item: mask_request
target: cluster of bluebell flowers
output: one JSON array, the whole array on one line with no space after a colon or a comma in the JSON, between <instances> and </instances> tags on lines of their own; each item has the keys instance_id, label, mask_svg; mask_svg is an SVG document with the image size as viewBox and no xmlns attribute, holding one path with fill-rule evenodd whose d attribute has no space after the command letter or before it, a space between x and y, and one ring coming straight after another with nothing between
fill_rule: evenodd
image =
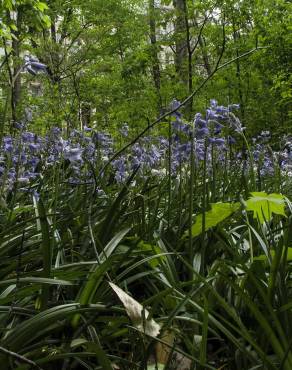
<instances>
[{"instance_id":1,"label":"cluster of bluebell flowers","mask_svg":"<svg viewBox=\"0 0 292 370\"><path fill-rule=\"evenodd\" d=\"M162 177L169 173L174 176L183 169L189 169L191 157L198 167L203 160L207 160L207 166L220 165L226 165L226 160L233 161L238 165L246 168L250 165L249 158L242 150L236 153L234 148L244 130L240 121L234 113L239 107L236 103L226 107L218 105L217 100L211 100L210 105L206 110L205 115L197 113L192 122L186 122L179 110L172 114L170 136L162 136L159 132L155 135L143 137L126 152L112 162L109 168L115 183L124 183L133 170L137 170L137 177L144 179L150 176ZM85 126L80 130L72 130L69 135L64 136L61 129L54 127L44 137L25 130L22 124L16 137L4 136L2 140L0 154L0 184L2 188L12 190L15 185L24 189L31 186L43 174L57 164L65 167L68 184L75 185L94 182L94 176L113 155L117 147L118 137L126 141L131 132L129 125L124 123L115 135L115 139L107 132L103 131L98 132L91 128ZM271 136L268 131L264 131L255 138L252 147L253 162L262 176L272 175L274 170L274 164L278 163L281 169L288 174L292 174L292 139L288 138L282 151L278 152L271 151L268 145ZM174 100L171 107L175 109L181 105L178 101ZM35 61L31 60L31 67L36 67ZM234 151L233 156L229 154Z\"/></svg>"}]
</instances>

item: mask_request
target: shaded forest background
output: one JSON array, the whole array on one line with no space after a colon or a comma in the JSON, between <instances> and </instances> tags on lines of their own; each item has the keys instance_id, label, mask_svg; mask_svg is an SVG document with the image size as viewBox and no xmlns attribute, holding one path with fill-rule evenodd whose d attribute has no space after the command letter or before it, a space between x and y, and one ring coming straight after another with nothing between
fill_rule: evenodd
<instances>
[{"instance_id":1,"label":"shaded forest background","mask_svg":"<svg viewBox=\"0 0 292 370\"><path fill-rule=\"evenodd\" d=\"M207 78L213 73L217 66L235 58L235 62L222 69L212 77L201 91L185 106L185 115L189 119L208 104L210 98L216 98L220 104L240 103L239 115L251 136L262 130L271 130L275 138L288 134L292 121L290 106L292 101L291 80L292 51L291 32L291 2L282 0L233 1L153 0L106 0L66 1L50 0L41 2L37 0L6 0L1 2L0 79L0 109L1 133L9 130L18 122L32 115L35 130L42 132L53 126L79 128L85 125L93 128L114 130L127 122L134 133L145 126L168 108L172 99L183 100ZM48 67L48 72L34 76L22 70L25 55L33 56ZM237 59L240 55L258 48L255 52L245 57Z\"/></svg>"}]
</instances>

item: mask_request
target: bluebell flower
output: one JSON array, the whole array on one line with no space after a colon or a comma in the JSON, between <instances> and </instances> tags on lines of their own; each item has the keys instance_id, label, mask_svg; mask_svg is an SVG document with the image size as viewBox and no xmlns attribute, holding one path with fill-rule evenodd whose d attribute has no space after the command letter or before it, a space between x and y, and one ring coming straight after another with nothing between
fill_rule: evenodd
<instances>
[{"instance_id":1,"label":"bluebell flower","mask_svg":"<svg viewBox=\"0 0 292 370\"><path fill-rule=\"evenodd\" d=\"M85 125L84 124L83 129L85 132L91 132L92 130L93 129L89 127Z\"/></svg>"},{"instance_id":2,"label":"bluebell flower","mask_svg":"<svg viewBox=\"0 0 292 370\"><path fill-rule=\"evenodd\" d=\"M214 142L212 143L215 145L221 147L225 145L225 139L223 138L215 138Z\"/></svg>"},{"instance_id":3,"label":"bluebell flower","mask_svg":"<svg viewBox=\"0 0 292 370\"><path fill-rule=\"evenodd\" d=\"M244 131L245 127L243 127L240 121L234 114L230 112L228 118L229 116L229 124L230 128L234 130L234 131L238 133L242 133Z\"/></svg>"},{"instance_id":4,"label":"bluebell flower","mask_svg":"<svg viewBox=\"0 0 292 370\"><path fill-rule=\"evenodd\" d=\"M217 113L212 109L207 109L206 112L206 119L209 120L213 120L217 119Z\"/></svg>"},{"instance_id":5,"label":"bluebell flower","mask_svg":"<svg viewBox=\"0 0 292 370\"><path fill-rule=\"evenodd\" d=\"M221 133L222 129L224 126L218 122L215 122L214 127L214 134L217 135Z\"/></svg>"},{"instance_id":6,"label":"bluebell flower","mask_svg":"<svg viewBox=\"0 0 292 370\"><path fill-rule=\"evenodd\" d=\"M263 162L262 166L260 170L260 174L263 176L269 175L273 175L274 173L274 167L273 163L271 159L267 157L266 156Z\"/></svg>"},{"instance_id":7,"label":"bluebell flower","mask_svg":"<svg viewBox=\"0 0 292 370\"><path fill-rule=\"evenodd\" d=\"M168 140L164 137L159 136L161 137L157 138L159 139L159 143L161 148L167 148L169 144Z\"/></svg>"},{"instance_id":8,"label":"bluebell flower","mask_svg":"<svg viewBox=\"0 0 292 370\"><path fill-rule=\"evenodd\" d=\"M236 139L233 137L229 135L227 139L228 144L231 145L235 144L236 143Z\"/></svg>"},{"instance_id":9,"label":"bluebell flower","mask_svg":"<svg viewBox=\"0 0 292 370\"><path fill-rule=\"evenodd\" d=\"M202 128L206 128L207 126L207 121L202 118L202 114L201 113L197 113L195 116L194 123L196 128L197 127Z\"/></svg>"},{"instance_id":10,"label":"bluebell flower","mask_svg":"<svg viewBox=\"0 0 292 370\"><path fill-rule=\"evenodd\" d=\"M125 159L122 157L113 162L112 165L115 170L116 170L115 174L115 178L118 183L124 182L127 176Z\"/></svg>"},{"instance_id":11,"label":"bluebell flower","mask_svg":"<svg viewBox=\"0 0 292 370\"><path fill-rule=\"evenodd\" d=\"M241 107L240 106L239 104L230 104L232 105L228 105L228 110L230 111L237 110Z\"/></svg>"},{"instance_id":12,"label":"bluebell flower","mask_svg":"<svg viewBox=\"0 0 292 370\"><path fill-rule=\"evenodd\" d=\"M34 57L27 55L24 58L25 62L24 69L31 74L35 76L38 72L47 72L47 66L44 64L38 61L38 59Z\"/></svg>"},{"instance_id":13,"label":"bluebell flower","mask_svg":"<svg viewBox=\"0 0 292 370\"><path fill-rule=\"evenodd\" d=\"M119 130L119 131L122 136L127 137L129 132L129 126L125 123L124 123Z\"/></svg>"},{"instance_id":14,"label":"bluebell flower","mask_svg":"<svg viewBox=\"0 0 292 370\"><path fill-rule=\"evenodd\" d=\"M202 148L198 147L197 149L196 147L196 157L200 160L204 160L205 158L205 150Z\"/></svg>"},{"instance_id":15,"label":"bluebell flower","mask_svg":"<svg viewBox=\"0 0 292 370\"><path fill-rule=\"evenodd\" d=\"M50 132L53 136L60 136L61 134L61 129L57 127L53 127Z\"/></svg>"},{"instance_id":16,"label":"bluebell flower","mask_svg":"<svg viewBox=\"0 0 292 370\"><path fill-rule=\"evenodd\" d=\"M69 160L70 162L81 161L82 161L82 157L83 149L78 147L74 148L68 147L66 147L64 153L64 158Z\"/></svg>"},{"instance_id":17,"label":"bluebell flower","mask_svg":"<svg viewBox=\"0 0 292 370\"><path fill-rule=\"evenodd\" d=\"M84 153L83 153L86 158L88 159L92 159L94 157L95 151L95 147L93 143L92 143L88 145L84 148Z\"/></svg>"},{"instance_id":18,"label":"bluebell flower","mask_svg":"<svg viewBox=\"0 0 292 370\"><path fill-rule=\"evenodd\" d=\"M228 108L227 108L223 106L217 106L216 109L216 113L221 115L223 115L219 118L224 119L224 114L228 114L229 112Z\"/></svg>"},{"instance_id":19,"label":"bluebell flower","mask_svg":"<svg viewBox=\"0 0 292 370\"><path fill-rule=\"evenodd\" d=\"M33 168L36 168L38 164L40 161L41 160L37 157L31 157L28 161L27 163Z\"/></svg>"},{"instance_id":20,"label":"bluebell flower","mask_svg":"<svg viewBox=\"0 0 292 370\"><path fill-rule=\"evenodd\" d=\"M32 152L36 152L40 150L40 144L32 143L30 143L29 146L30 151Z\"/></svg>"},{"instance_id":21,"label":"bluebell flower","mask_svg":"<svg viewBox=\"0 0 292 370\"><path fill-rule=\"evenodd\" d=\"M22 122L14 122L14 127L19 130L23 130L25 128L25 124Z\"/></svg>"},{"instance_id":22,"label":"bluebell flower","mask_svg":"<svg viewBox=\"0 0 292 370\"><path fill-rule=\"evenodd\" d=\"M209 134L209 129L206 127L202 127L204 128L197 129L195 132L195 134L196 138L201 139L205 137Z\"/></svg>"},{"instance_id":23,"label":"bluebell flower","mask_svg":"<svg viewBox=\"0 0 292 370\"><path fill-rule=\"evenodd\" d=\"M12 152L14 147L12 138L8 136L7 136L3 138L3 147L4 151L12 153L10 152Z\"/></svg>"},{"instance_id":24,"label":"bluebell flower","mask_svg":"<svg viewBox=\"0 0 292 370\"><path fill-rule=\"evenodd\" d=\"M180 102L178 100L174 99L173 100L171 103L170 109L172 110L176 109L180 106Z\"/></svg>"},{"instance_id":25,"label":"bluebell flower","mask_svg":"<svg viewBox=\"0 0 292 370\"><path fill-rule=\"evenodd\" d=\"M215 109L217 107L218 103L215 99L211 99L210 102L211 108Z\"/></svg>"}]
</instances>

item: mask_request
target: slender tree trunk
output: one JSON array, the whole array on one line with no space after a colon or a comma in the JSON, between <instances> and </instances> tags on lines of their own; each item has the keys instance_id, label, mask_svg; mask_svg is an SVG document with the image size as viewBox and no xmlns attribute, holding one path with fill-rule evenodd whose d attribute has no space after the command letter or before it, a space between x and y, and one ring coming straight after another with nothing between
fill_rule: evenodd
<instances>
[{"instance_id":1,"label":"slender tree trunk","mask_svg":"<svg viewBox=\"0 0 292 370\"><path fill-rule=\"evenodd\" d=\"M56 42L57 44L56 29L55 21L53 18L51 21L51 37L55 44Z\"/></svg>"},{"instance_id":2,"label":"slender tree trunk","mask_svg":"<svg viewBox=\"0 0 292 370\"><path fill-rule=\"evenodd\" d=\"M199 35L198 41L201 49L204 65L205 68L208 75L209 76L210 76L212 72L211 65L209 61L209 59L208 55L206 51L206 47L205 42L202 36L203 35Z\"/></svg>"},{"instance_id":3,"label":"slender tree trunk","mask_svg":"<svg viewBox=\"0 0 292 370\"><path fill-rule=\"evenodd\" d=\"M187 1L184 1L184 13L185 23L186 37L187 57L187 63L188 83L188 95L192 95L191 94L193 90L193 82L192 80L193 76L192 57L193 53L191 45L191 39L189 25L189 19L188 14ZM188 103L186 107L187 115L190 120L192 113L193 98L191 98Z\"/></svg>"},{"instance_id":4,"label":"slender tree trunk","mask_svg":"<svg viewBox=\"0 0 292 370\"><path fill-rule=\"evenodd\" d=\"M187 89L188 85L188 76L187 59L188 61L187 53L186 30L185 14L186 6L186 0L173 0L173 4L176 11L175 29L174 33L175 41L175 65L180 84Z\"/></svg>"},{"instance_id":5,"label":"slender tree trunk","mask_svg":"<svg viewBox=\"0 0 292 370\"><path fill-rule=\"evenodd\" d=\"M81 113L80 112L81 118L81 122L82 128L85 126L90 126L91 118L91 107L89 102L82 101L80 105Z\"/></svg>"},{"instance_id":6,"label":"slender tree trunk","mask_svg":"<svg viewBox=\"0 0 292 370\"><path fill-rule=\"evenodd\" d=\"M150 34L151 50L152 72L154 85L156 90L157 102L157 109L158 113L161 113L162 107L161 93L160 92L161 83L160 66L158 54L158 50L156 34L156 29L155 6L155 0L149 0L149 22Z\"/></svg>"},{"instance_id":7,"label":"slender tree trunk","mask_svg":"<svg viewBox=\"0 0 292 370\"><path fill-rule=\"evenodd\" d=\"M238 94L239 98L240 108L242 119L244 119L245 113L244 108L243 93L242 91L241 74L240 62L239 57L238 59L240 53L239 52L238 46L236 45L237 41L240 37L239 30L237 33L236 28L234 16L232 20L233 34L233 40L236 47L236 57L238 58L236 61L236 73L238 89Z\"/></svg>"},{"instance_id":8,"label":"slender tree trunk","mask_svg":"<svg viewBox=\"0 0 292 370\"><path fill-rule=\"evenodd\" d=\"M11 88L11 108L12 122L12 126L15 126L15 124L19 119L19 106L21 95L21 79L20 70L22 66L20 59L20 47L19 32L21 21L21 12L19 9L16 13L16 19L17 31L13 31L12 46L11 54L12 58L12 65ZM9 12L7 14L8 20L12 20Z\"/></svg>"}]
</instances>

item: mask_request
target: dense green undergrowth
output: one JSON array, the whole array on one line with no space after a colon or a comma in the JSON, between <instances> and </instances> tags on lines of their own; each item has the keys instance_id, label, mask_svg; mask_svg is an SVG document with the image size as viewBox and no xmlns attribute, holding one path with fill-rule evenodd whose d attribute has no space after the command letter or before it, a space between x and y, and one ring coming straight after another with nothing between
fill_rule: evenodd
<instances>
[{"instance_id":1,"label":"dense green undergrowth","mask_svg":"<svg viewBox=\"0 0 292 370\"><path fill-rule=\"evenodd\" d=\"M234 170L218 172L215 184L203 161L200 165L176 176L150 177L140 180L135 170L121 186L116 181L107 183L103 192L93 191L97 184L72 184L64 182L64 169L61 164L48 169L46 175L37 181L35 191L24 192L15 188L1 205L0 260L0 274L1 366L6 369L157 369L292 369L291 346L291 265L292 255L291 214L292 206L288 198L271 192L280 190L269 179L261 181L261 188L267 188L270 194L262 192L250 193L255 190L253 180L249 173L242 173L240 179ZM97 178L101 187L105 179Z\"/></svg>"}]
</instances>

